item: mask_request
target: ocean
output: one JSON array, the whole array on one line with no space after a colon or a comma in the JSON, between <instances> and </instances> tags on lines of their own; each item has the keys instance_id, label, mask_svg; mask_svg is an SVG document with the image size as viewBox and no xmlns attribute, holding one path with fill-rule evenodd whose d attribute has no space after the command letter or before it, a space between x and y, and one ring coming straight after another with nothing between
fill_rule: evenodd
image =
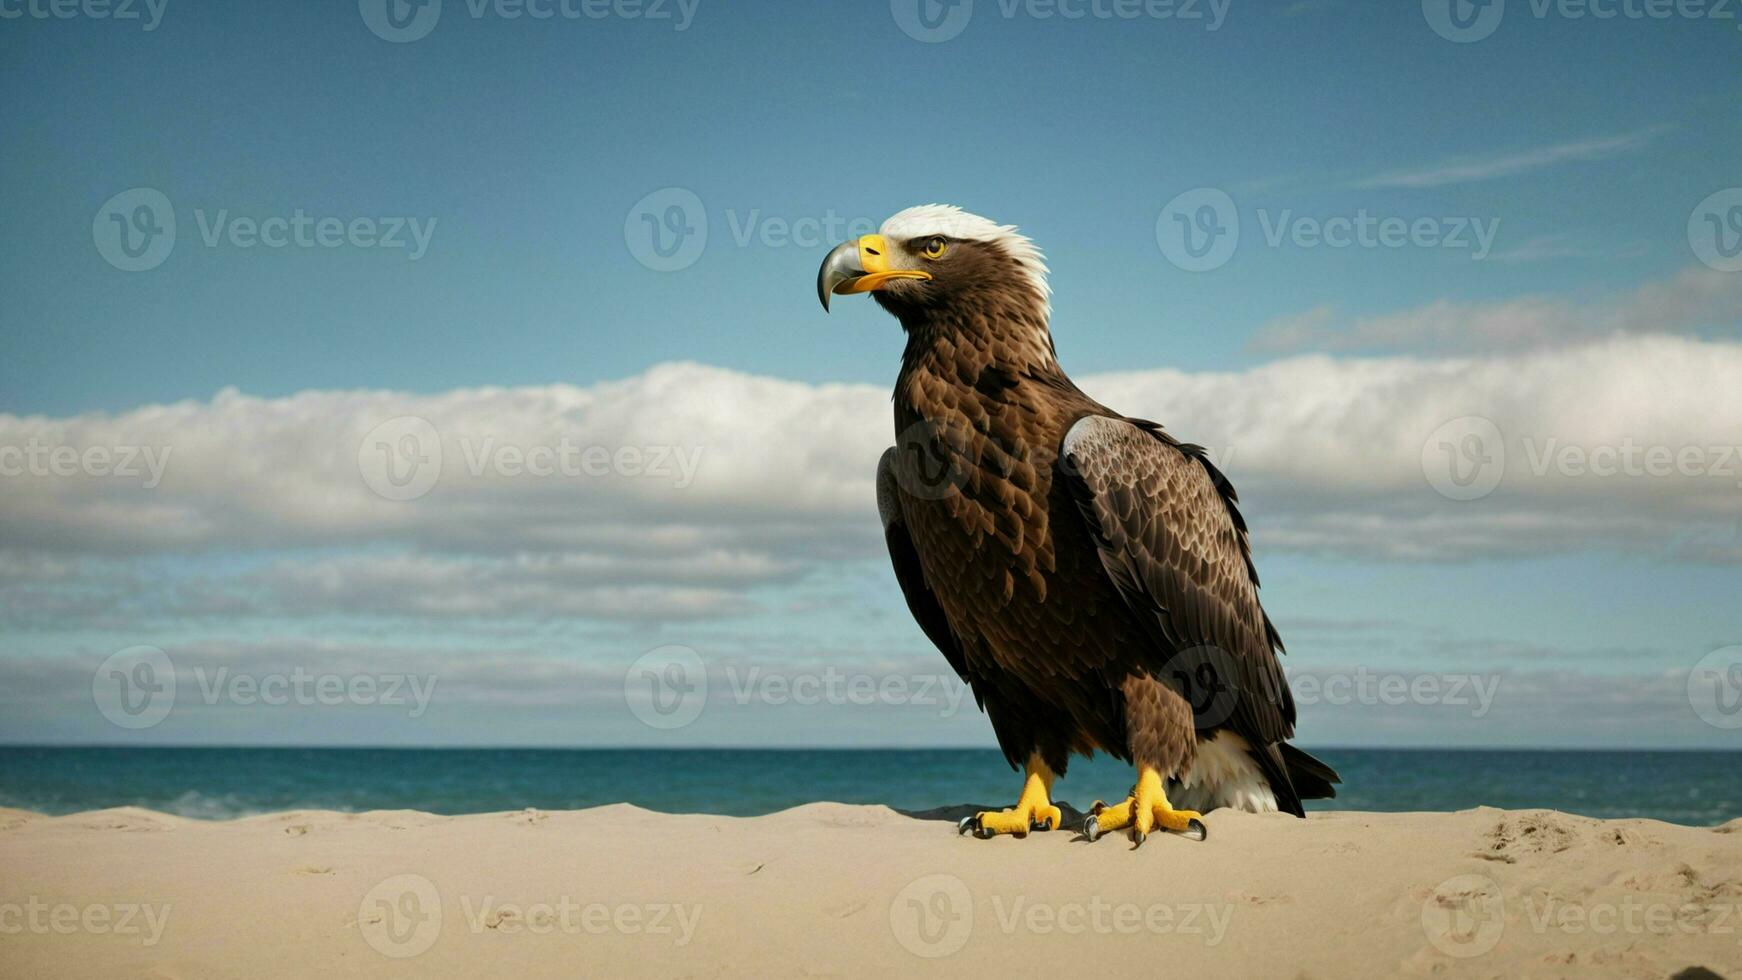
<instances>
[{"instance_id":1,"label":"ocean","mask_svg":"<svg viewBox=\"0 0 1742 980\"><path fill-rule=\"evenodd\" d=\"M994 749L897 750L156 748L0 746L0 805L57 814L129 804L206 820L301 808L338 810L411 809L450 814L541 808L574 809L623 801L658 811L758 815L813 801L879 803L910 811L966 803L1008 806L1021 782ZM1313 748L1312 752L1336 767L1344 780L1336 800L1308 802L1309 809L1448 811L1484 805L1506 808L1548 808L1601 818L1643 816L1686 825L1711 826L1742 816L1742 753L1696 751L1398 750ZM1081 808L1099 797L1114 800L1130 786L1132 772L1120 762L1106 757L1076 759L1055 793Z\"/></svg>"}]
</instances>

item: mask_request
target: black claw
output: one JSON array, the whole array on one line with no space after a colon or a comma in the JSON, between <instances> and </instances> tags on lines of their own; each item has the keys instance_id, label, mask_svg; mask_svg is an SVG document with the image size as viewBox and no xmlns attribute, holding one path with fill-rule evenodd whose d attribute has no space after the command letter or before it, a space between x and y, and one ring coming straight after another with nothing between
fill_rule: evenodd
<instances>
[{"instance_id":1,"label":"black claw","mask_svg":"<svg viewBox=\"0 0 1742 980\"><path fill-rule=\"evenodd\" d=\"M1098 819L1096 815L1099 811L1097 809L1084 819L1082 831L1088 842L1092 843L1098 839L1101 834Z\"/></svg>"},{"instance_id":2,"label":"black claw","mask_svg":"<svg viewBox=\"0 0 1742 980\"><path fill-rule=\"evenodd\" d=\"M1202 841L1207 840L1207 826L1196 818L1189 820L1185 836L1196 841Z\"/></svg>"},{"instance_id":3,"label":"black claw","mask_svg":"<svg viewBox=\"0 0 1742 980\"><path fill-rule=\"evenodd\" d=\"M982 825L979 813L971 816L962 818L958 823L958 836L971 832L976 838L984 840L993 838L997 834Z\"/></svg>"},{"instance_id":4,"label":"black claw","mask_svg":"<svg viewBox=\"0 0 1742 980\"><path fill-rule=\"evenodd\" d=\"M1134 850L1141 846L1147 838L1147 834L1143 833L1134 827L1132 832L1133 844L1132 849Z\"/></svg>"}]
</instances>

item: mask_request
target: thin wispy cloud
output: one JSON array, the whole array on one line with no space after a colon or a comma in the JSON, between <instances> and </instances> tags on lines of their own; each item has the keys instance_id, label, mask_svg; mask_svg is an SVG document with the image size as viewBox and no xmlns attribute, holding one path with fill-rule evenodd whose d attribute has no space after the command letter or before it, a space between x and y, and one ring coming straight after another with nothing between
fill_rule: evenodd
<instances>
[{"instance_id":1,"label":"thin wispy cloud","mask_svg":"<svg viewBox=\"0 0 1742 980\"><path fill-rule=\"evenodd\" d=\"M1461 303L1443 299L1414 309L1365 317L1343 317L1332 306L1322 305L1266 323L1247 345L1249 350L1268 354L1316 351L1343 353L1414 352L1461 354L1563 347L1613 335L1712 335L1715 328L1728 337L1742 321L1742 277L1693 267L1669 279L1648 282L1628 292L1591 301L1576 302L1554 295L1530 295L1493 302ZM1538 259L1551 257L1546 244L1528 257Z\"/></svg>"},{"instance_id":2,"label":"thin wispy cloud","mask_svg":"<svg viewBox=\"0 0 1742 980\"><path fill-rule=\"evenodd\" d=\"M1566 163L1603 159L1634 151L1648 144L1663 131L1660 126L1621 135L1581 140L1508 153L1478 157L1463 157L1419 168L1374 176L1357 181L1353 186L1360 188L1427 188L1489 180L1547 168Z\"/></svg>"},{"instance_id":3,"label":"thin wispy cloud","mask_svg":"<svg viewBox=\"0 0 1742 980\"><path fill-rule=\"evenodd\" d=\"M1524 263L1563 260L1632 258L1645 254L1646 246L1638 242L1616 246L1601 246L1580 236L1568 233L1560 233L1530 239L1511 248L1496 251L1492 256L1493 261L1511 263Z\"/></svg>"}]
</instances>

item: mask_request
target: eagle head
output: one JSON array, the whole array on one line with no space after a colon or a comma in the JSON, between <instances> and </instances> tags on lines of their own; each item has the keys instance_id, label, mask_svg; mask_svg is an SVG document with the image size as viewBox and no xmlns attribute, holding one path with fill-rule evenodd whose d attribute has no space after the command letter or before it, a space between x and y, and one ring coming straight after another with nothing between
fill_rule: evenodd
<instances>
[{"instance_id":1,"label":"eagle head","mask_svg":"<svg viewBox=\"0 0 1742 980\"><path fill-rule=\"evenodd\" d=\"M838 244L825 259L818 274L818 297L827 311L832 294L869 293L911 331L921 325L963 318L1024 321L1044 331L1050 314L1046 264L1040 250L1013 225L1002 225L954 206L934 204L908 208L887 219L876 233Z\"/></svg>"}]
</instances>

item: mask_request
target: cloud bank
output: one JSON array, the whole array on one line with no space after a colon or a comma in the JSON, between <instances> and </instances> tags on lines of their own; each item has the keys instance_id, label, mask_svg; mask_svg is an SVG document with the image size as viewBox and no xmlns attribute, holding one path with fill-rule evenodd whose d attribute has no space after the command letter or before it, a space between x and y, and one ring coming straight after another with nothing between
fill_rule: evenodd
<instances>
[{"instance_id":1,"label":"cloud bank","mask_svg":"<svg viewBox=\"0 0 1742 980\"><path fill-rule=\"evenodd\" d=\"M872 482L875 461L891 440L886 391L870 385L809 385L693 364L666 364L631 379L592 386L462 390L428 396L381 392L311 392L270 400L225 390L210 400L67 418L0 416L0 447L37 447L38 468L12 453L0 513L1 577L37 587L79 574L79 562L218 551L277 556L248 574L250 587L296 609L389 606L420 615L543 609L589 616L639 608L660 615L729 610L733 594L753 585L793 579L816 561L880 555ZM1154 419L1209 449L1242 489L1259 547L1371 558L1442 559L1599 548L1665 552L1690 529L1742 520L1742 467L1734 421L1742 416L1742 345L1683 337L1618 335L1569 347L1461 358L1296 356L1241 372L1138 371L1081 378L1086 391L1125 413ZM134 447L165 460L156 485L81 461L122 457ZM382 466L424 471L419 495L398 500ZM423 441L397 433L371 448L372 433L403 419L428 420ZM1739 558L1732 543L1706 560Z\"/></svg>"}]
</instances>

